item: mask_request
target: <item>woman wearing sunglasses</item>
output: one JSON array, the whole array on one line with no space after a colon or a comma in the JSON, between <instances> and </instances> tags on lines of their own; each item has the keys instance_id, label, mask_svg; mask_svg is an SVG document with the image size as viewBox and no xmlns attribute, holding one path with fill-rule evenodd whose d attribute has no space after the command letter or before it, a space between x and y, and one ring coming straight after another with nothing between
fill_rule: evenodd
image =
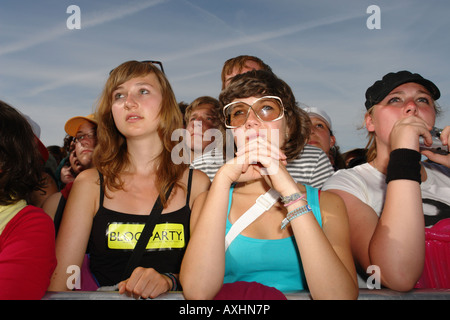
<instances>
[{"instance_id":1,"label":"woman wearing sunglasses","mask_svg":"<svg viewBox=\"0 0 450 320\"><path fill-rule=\"evenodd\" d=\"M236 76L219 97L224 106L225 126L232 130L237 150L235 158L227 162L217 173L208 192L200 196L193 209L191 224L193 231L182 265L180 276L186 299L213 299L226 283L256 282L265 286L275 288L282 292L309 290L313 299L355 299L358 294L355 269L351 254L345 206L339 197L302 184L297 184L284 166L300 153L309 135L310 123L308 116L296 105L295 98L289 86L271 72L259 70ZM225 236L240 217L269 189L274 195L275 203L235 237L225 250Z\"/></svg>"}]
</instances>

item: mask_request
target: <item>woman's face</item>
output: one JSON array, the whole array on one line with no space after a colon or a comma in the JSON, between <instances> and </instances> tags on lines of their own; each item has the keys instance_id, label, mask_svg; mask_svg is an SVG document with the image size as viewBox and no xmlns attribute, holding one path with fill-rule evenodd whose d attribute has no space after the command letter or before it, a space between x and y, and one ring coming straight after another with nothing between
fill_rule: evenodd
<instances>
[{"instance_id":1,"label":"woman's face","mask_svg":"<svg viewBox=\"0 0 450 320\"><path fill-rule=\"evenodd\" d=\"M328 127L325 121L318 117L311 115L310 114L310 118L312 123L311 133L308 140L307 144L315 146L321 149L328 155L329 155L330 148L334 146L336 141L335 137L331 135L330 129Z\"/></svg>"},{"instance_id":2,"label":"woman's face","mask_svg":"<svg viewBox=\"0 0 450 320\"><path fill-rule=\"evenodd\" d=\"M232 130L235 138L235 142L238 149L244 145L245 143L258 137L265 139L273 145L275 145L279 148L283 147L286 141L286 134L288 131L287 125L285 117L274 121L261 121L256 115L253 109L251 109L248 114L248 118L243 125ZM232 102L240 101L252 106L261 97L250 97L246 98L234 99Z\"/></svg>"},{"instance_id":3,"label":"woman's face","mask_svg":"<svg viewBox=\"0 0 450 320\"><path fill-rule=\"evenodd\" d=\"M82 164L79 161L77 157L76 152L74 149L73 151L71 151L69 156L69 160L72 170L76 176L77 175L84 169L84 168Z\"/></svg>"},{"instance_id":4,"label":"woman's face","mask_svg":"<svg viewBox=\"0 0 450 320\"><path fill-rule=\"evenodd\" d=\"M97 143L96 130L96 125L89 121L86 121L82 123L77 131L75 142L75 151L77 159L83 168L82 170L87 169L92 167L92 162L93 154L95 147Z\"/></svg>"},{"instance_id":5,"label":"woman's face","mask_svg":"<svg viewBox=\"0 0 450 320\"><path fill-rule=\"evenodd\" d=\"M73 181L74 181L75 178L72 172L70 165L70 163L66 162L66 164L61 168L60 179L63 182L61 183L67 184Z\"/></svg>"},{"instance_id":6,"label":"woman's face","mask_svg":"<svg viewBox=\"0 0 450 320\"><path fill-rule=\"evenodd\" d=\"M159 116L162 100L162 93L159 83L155 74L151 73L143 77L132 78L117 87L112 94L112 114L116 125L119 131L126 137L134 137L156 132L159 121Z\"/></svg>"},{"instance_id":7,"label":"woman's face","mask_svg":"<svg viewBox=\"0 0 450 320\"><path fill-rule=\"evenodd\" d=\"M428 125L433 126L436 118L436 113L433 100L429 92L422 85L415 83L406 83L397 87L388 94L379 104L375 105L371 114L366 116L366 126L369 132L375 132L377 137L382 140L388 142L391 131L395 123L400 119L413 116L417 117L425 121Z\"/></svg>"}]
</instances>

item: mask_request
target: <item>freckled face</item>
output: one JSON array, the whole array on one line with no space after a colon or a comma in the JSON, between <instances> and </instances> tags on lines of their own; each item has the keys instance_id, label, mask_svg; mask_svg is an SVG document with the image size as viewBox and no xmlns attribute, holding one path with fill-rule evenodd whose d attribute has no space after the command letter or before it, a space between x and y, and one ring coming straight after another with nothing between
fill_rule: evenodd
<instances>
[{"instance_id":1,"label":"freckled face","mask_svg":"<svg viewBox=\"0 0 450 320\"><path fill-rule=\"evenodd\" d=\"M416 83L407 83L397 87L388 94L379 104L375 105L372 114L366 117L366 126L369 132L376 132L377 137L385 141L389 141L389 136L393 126L398 120L406 117L415 116L422 119L429 125L434 125L436 117L436 113L433 100L427 89L421 85Z\"/></svg>"},{"instance_id":2,"label":"freckled face","mask_svg":"<svg viewBox=\"0 0 450 320\"><path fill-rule=\"evenodd\" d=\"M233 129L236 145L238 149L242 147L242 143L259 136L267 140L267 141L280 147L284 146L286 137L287 127L286 118L282 117L281 119L273 121L261 121L256 115L252 108L245 123L245 124L237 128ZM232 102L238 101L243 102L249 105L253 105L256 100L261 99L258 97L250 97L248 98L244 98L236 99ZM244 135L246 139L243 139Z\"/></svg>"},{"instance_id":3,"label":"freckled face","mask_svg":"<svg viewBox=\"0 0 450 320\"><path fill-rule=\"evenodd\" d=\"M113 103L112 106L112 112L115 123L118 129L125 137L129 137L141 135L149 133L155 133L158 126L159 118L159 113L162 101L162 95L159 83L155 74L151 73L144 77L133 78L119 85L117 89L113 91L112 96Z\"/></svg>"}]
</instances>

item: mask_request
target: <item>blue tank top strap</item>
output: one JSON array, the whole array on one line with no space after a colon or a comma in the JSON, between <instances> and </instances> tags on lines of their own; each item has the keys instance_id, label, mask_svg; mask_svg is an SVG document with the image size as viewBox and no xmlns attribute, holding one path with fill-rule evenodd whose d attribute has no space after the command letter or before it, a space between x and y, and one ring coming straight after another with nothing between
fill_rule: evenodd
<instances>
[{"instance_id":1,"label":"blue tank top strap","mask_svg":"<svg viewBox=\"0 0 450 320\"><path fill-rule=\"evenodd\" d=\"M313 213L321 228L322 228L322 222L320 206L319 201L319 192L320 190L314 187L305 184L305 186L307 193L307 200L313 211ZM228 207L227 216L228 218L229 214L231 208L233 192L234 191L235 183L233 183L230 188L229 195L229 200Z\"/></svg>"},{"instance_id":2,"label":"blue tank top strap","mask_svg":"<svg viewBox=\"0 0 450 320\"><path fill-rule=\"evenodd\" d=\"M305 186L307 194L307 200L312 210L314 215L320 226L322 229L322 221L320 208L319 199L319 192L320 190L314 187L305 184L304 186Z\"/></svg>"}]
</instances>

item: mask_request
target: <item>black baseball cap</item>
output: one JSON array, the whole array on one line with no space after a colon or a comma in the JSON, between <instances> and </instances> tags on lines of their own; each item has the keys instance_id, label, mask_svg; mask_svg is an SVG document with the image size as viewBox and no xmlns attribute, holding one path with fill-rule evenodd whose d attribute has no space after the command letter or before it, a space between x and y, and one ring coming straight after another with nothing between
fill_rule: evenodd
<instances>
[{"instance_id":1,"label":"black baseball cap","mask_svg":"<svg viewBox=\"0 0 450 320\"><path fill-rule=\"evenodd\" d=\"M393 73L389 73L385 75L382 79L375 82L372 86L368 88L365 95L366 99L365 105L367 110L371 108L373 105L377 104L383 100L391 91L402 84L412 82L420 84L426 88L430 93L432 98L435 100L439 99L440 95L440 91L434 83L424 78L418 73L412 73L406 70Z\"/></svg>"}]
</instances>

